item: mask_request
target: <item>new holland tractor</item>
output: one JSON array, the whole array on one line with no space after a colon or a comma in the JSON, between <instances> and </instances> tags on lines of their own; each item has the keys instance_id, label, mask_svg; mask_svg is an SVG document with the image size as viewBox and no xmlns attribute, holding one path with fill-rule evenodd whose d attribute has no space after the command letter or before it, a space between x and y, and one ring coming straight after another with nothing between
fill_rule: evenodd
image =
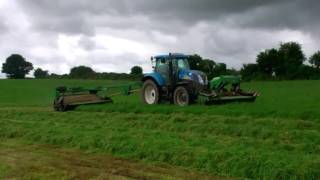
<instances>
[{"instance_id":1,"label":"new holland tractor","mask_svg":"<svg viewBox=\"0 0 320 180\"><path fill-rule=\"evenodd\" d=\"M150 58L153 64L154 64L152 73L145 74L142 80L143 84L142 89L142 99L145 104L157 104L164 101L168 101L180 106L185 106L196 102L200 96L204 98L207 104L218 102L235 101L254 101L259 94L255 92L245 92L240 89L240 77L234 76L220 76L208 81L207 76L203 72L195 70L191 70L188 61L188 56L183 54L174 53L170 53L167 55L161 55Z\"/></svg>"}]
</instances>

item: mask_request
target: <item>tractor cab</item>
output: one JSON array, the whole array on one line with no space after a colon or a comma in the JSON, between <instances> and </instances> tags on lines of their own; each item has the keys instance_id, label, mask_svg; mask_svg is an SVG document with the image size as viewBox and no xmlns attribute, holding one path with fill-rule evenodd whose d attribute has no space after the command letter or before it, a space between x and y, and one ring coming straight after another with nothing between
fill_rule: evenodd
<instances>
[{"instance_id":1,"label":"tractor cab","mask_svg":"<svg viewBox=\"0 0 320 180\"><path fill-rule=\"evenodd\" d=\"M153 63L154 65L155 63L154 69L154 73L158 73L162 76L166 83L165 84L169 86L175 85L181 83L191 82L198 83L201 85L207 85L208 81L206 75L200 71L192 70L190 68L188 60L188 56L186 55L176 53L176 54L171 53L168 55L164 55L156 56L151 58Z\"/></svg>"},{"instance_id":2,"label":"tractor cab","mask_svg":"<svg viewBox=\"0 0 320 180\"><path fill-rule=\"evenodd\" d=\"M156 56L151 58L151 60L154 65L154 72L159 74L163 79L165 81L165 85L169 86L179 81L179 74L185 71L190 71L190 69L188 61L188 56L181 54L171 54L167 55L162 55Z\"/></svg>"}]
</instances>

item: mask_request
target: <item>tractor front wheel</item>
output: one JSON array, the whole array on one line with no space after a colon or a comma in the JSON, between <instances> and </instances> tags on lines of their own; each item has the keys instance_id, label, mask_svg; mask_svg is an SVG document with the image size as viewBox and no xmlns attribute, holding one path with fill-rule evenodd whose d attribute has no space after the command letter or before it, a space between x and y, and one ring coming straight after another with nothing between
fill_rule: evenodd
<instances>
[{"instance_id":1,"label":"tractor front wheel","mask_svg":"<svg viewBox=\"0 0 320 180\"><path fill-rule=\"evenodd\" d=\"M174 103L177 105L182 106L186 106L190 104L191 102L191 96L187 88L183 86L180 86L176 88L174 92Z\"/></svg>"},{"instance_id":2,"label":"tractor front wheel","mask_svg":"<svg viewBox=\"0 0 320 180\"><path fill-rule=\"evenodd\" d=\"M158 86L154 83L155 82L151 80L147 80L143 83L142 94L142 98L145 104L150 104L148 105L154 104L158 104L159 102L159 91Z\"/></svg>"}]
</instances>

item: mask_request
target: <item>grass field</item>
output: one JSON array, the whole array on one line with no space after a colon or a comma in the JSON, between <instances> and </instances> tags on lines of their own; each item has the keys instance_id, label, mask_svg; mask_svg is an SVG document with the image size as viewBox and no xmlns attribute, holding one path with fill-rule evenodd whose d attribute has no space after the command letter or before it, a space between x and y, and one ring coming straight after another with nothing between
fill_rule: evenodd
<instances>
[{"instance_id":1,"label":"grass field","mask_svg":"<svg viewBox=\"0 0 320 180\"><path fill-rule=\"evenodd\" d=\"M24 179L28 180L39 179L93 179L113 179L117 180L148 179L166 179L170 180L175 179L210 179L215 177L209 176L202 174L175 167L165 166L160 167L148 165L136 162L132 162L122 159L109 156L104 154L102 155L82 152L78 150L62 148L51 145L47 145L27 144L19 140L11 139L0 139L0 179Z\"/></svg>"},{"instance_id":2,"label":"grass field","mask_svg":"<svg viewBox=\"0 0 320 180\"><path fill-rule=\"evenodd\" d=\"M79 149L87 152L110 155L117 157L138 161L148 164L158 165L167 164L204 172L208 174L233 177L276 179L320 179L320 94L320 81L253 82L244 84L245 89L252 89L257 90L262 94L255 103L236 103L220 105L206 106L198 104L187 107L177 107L167 104L156 106L147 106L142 104L138 95L114 97L114 104L96 105L78 107L75 112L57 113L52 111L50 107L54 93L53 88L60 85L83 85L91 87L114 83L110 81L41 80L40 80L0 80L0 138L7 139L12 139L39 144L52 144L61 147ZM7 169L8 165L0 165L0 169ZM122 84L127 82L116 82Z\"/></svg>"}]
</instances>

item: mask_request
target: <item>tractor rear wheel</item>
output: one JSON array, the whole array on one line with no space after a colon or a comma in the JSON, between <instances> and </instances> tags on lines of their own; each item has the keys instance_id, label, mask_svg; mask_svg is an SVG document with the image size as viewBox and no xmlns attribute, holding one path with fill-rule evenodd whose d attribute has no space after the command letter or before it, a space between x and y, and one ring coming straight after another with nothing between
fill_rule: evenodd
<instances>
[{"instance_id":1,"label":"tractor rear wheel","mask_svg":"<svg viewBox=\"0 0 320 180\"><path fill-rule=\"evenodd\" d=\"M147 104L158 104L160 99L159 96L160 98L159 90L158 86L154 83L155 82L151 80L147 80L143 83L142 94L142 98L144 103Z\"/></svg>"},{"instance_id":2,"label":"tractor rear wheel","mask_svg":"<svg viewBox=\"0 0 320 180\"><path fill-rule=\"evenodd\" d=\"M174 92L174 103L177 105L182 106L186 106L190 104L191 102L191 96L187 88L183 86L180 86L176 88Z\"/></svg>"}]
</instances>

